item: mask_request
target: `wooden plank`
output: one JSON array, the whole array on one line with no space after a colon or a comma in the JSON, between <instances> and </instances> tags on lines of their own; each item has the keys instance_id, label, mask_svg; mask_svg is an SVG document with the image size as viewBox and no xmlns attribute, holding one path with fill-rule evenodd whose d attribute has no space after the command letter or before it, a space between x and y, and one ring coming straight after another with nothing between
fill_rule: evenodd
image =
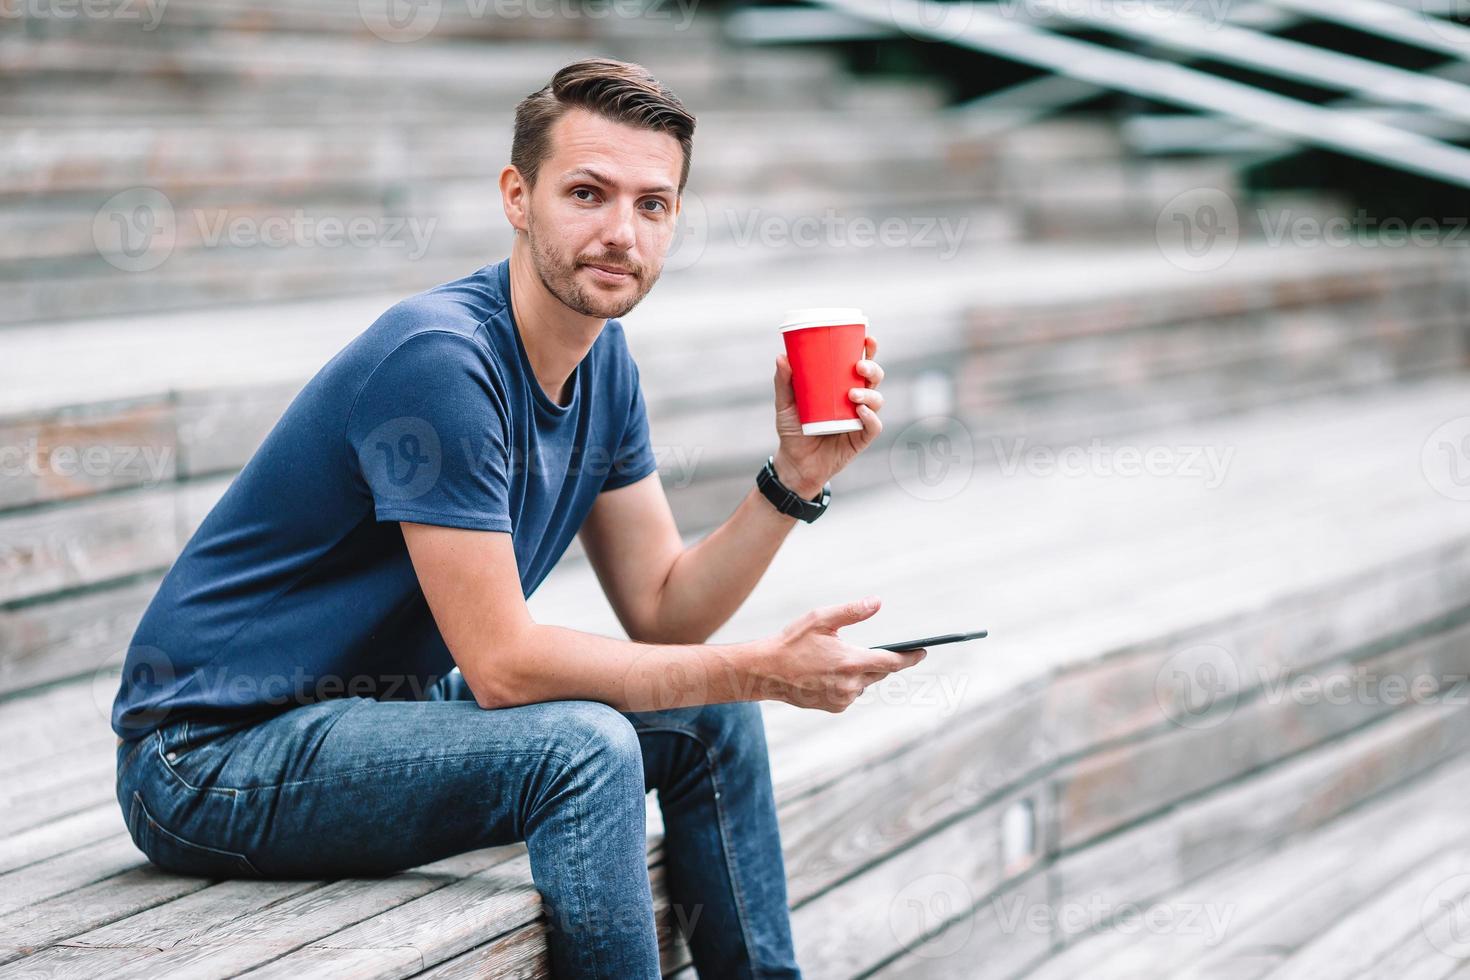
<instances>
[{"instance_id":1,"label":"wooden plank","mask_svg":"<svg viewBox=\"0 0 1470 980\"><path fill-rule=\"evenodd\" d=\"M1398 950L1410 950L1422 969L1426 955L1439 965L1438 976L1452 969L1465 951L1462 921L1456 922L1453 911L1425 917L1424 902L1446 902L1455 907L1470 899L1470 844L1460 844L1427 861L1379 892L1376 897L1343 917L1291 953L1290 957L1276 966L1271 975L1287 980L1328 976L1348 976L1371 972L1378 976L1401 976L1405 974L1377 972L1395 962ZM1435 941L1457 955L1433 948ZM1415 937L1431 948L1420 947Z\"/></svg>"},{"instance_id":2,"label":"wooden plank","mask_svg":"<svg viewBox=\"0 0 1470 980\"><path fill-rule=\"evenodd\" d=\"M529 862L523 850L513 859L329 935L313 926L312 930L319 938L283 957L243 974L255 980L299 976L303 972L326 977L391 978L411 975L522 928L540 916L540 898L531 880ZM651 857L661 853L661 842L650 838Z\"/></svg>"},{"instance_id":3,"label":"wooden plank","mask_svg":"<svg viewBox=\"0 0 1470 980\"><path fill-rule=\"evenodd\" d=\"M0 915L7 915L25 907L127 871L143 864L146 859L126 834L113 836L0 876Z\"/></svg>"},{"instance_id":4,"label":"wooden plank","mask_svg":"<svg viewBox=\"0 0 1470 980\"><path fill-rule=\"evenodd\" d=\"M126 648L144 608L156 590L160 578L149 576L95 591L0 610L0 694L26 690L42 684L94 673Z\"/></svg>"},{"instance_id":5,"label":"wooden plank","mask_svg":"<svg viewBox=\"0 0 1470 980\"><path fill-rule=\"evenodd\" d=\"M1055 864L1057 902L1080 907L1099 901L1107 908L1119 908L1168 895L1181 885L1263 847L1274 838L1313 828L1355 805L1397 785L1464 746L1470 734L1470 717L1455 705L1436 705L1400 710L1381 723L1245 781L1182 805L1162 818L1141 824L1059 859ZM1062 941L1081 930L1062 921Z\"/></svg>"},{"instance_id":6,"label":"wooden plank","mask_svg":"<svg viewBox=\"0 0 1470 980\"><path fill-rule=\"evenodd\" d=\"M1005 883L1007 876L1025 869L1008 869L1003 862L1002 816L1013 803L1028 802L1042 827L1049 822L1048 801L1043 788L1002 799L940 829L909 848L841 882L818 897L793 909L792 921L798 960L812 977L851 977L891 959L894 953L922 941L948 917L973 907L981 897L996 891ZM1045 946L1049 936L1014 938L1024 946L1028 938Z\"/></svg>"},{"instance_id":7,"label":"wooden plank","mask_svg":"<svg viewBox=\"0 0 1470 980\"><path fill-rule=\"evenodd\" d=\"M1160 976L1211 975L1213 971L1243 978L1289 955L1289 951L1333 924L1341 914L1374 895L1401 873L1467 838L1465 829L1450 803L1470 771L1470 761L1453 758L1403 789L1391 791L1317 829L1289 839L1260 856L1237 862L1163 897L1160 901L1175 909L1213 911L1228 922L1221 934L1207 928L1105 930L1088 935L1031 970L1033 980L1062 980L1085 973L1094 980L1127 980L1140 975Z\"/></svg>"},{"instance_id":8,"label":"wooden plank","mask_svg":"<svg viewBox=\"0 0 1470 980\"><path fill-rule=\"evenodd\" d=\"M930 938L906 945L897 957L886 962L868 976L890 980L1003 980L1024 975L1025 968L1047 954L1051 934L1044 926L1047 917L1035 913L1049 909L1048 875L1041 870L998 892ZM938 890L929 896L929 906L918 906L933 917L950 910L936 900L947 893Z\"/></svg>"},{"instance_id":9,"label":"wooden plank","mask_svg":"<svg viewBox=\"0 0 1470 980\"><path fill-rule=\"evenodd\" d=\"M92 499L33 512L0 517L0 602L10 602L161 568L172 562L181 544L175 530L175 491L171 486Z\"/></svg>"},{"instance_id":10,"label":"wooden plank","mask_svg":"<svg viewBox=\"0 0 1470 980\"><path fill-rule=\"evenodd\" d=\"M0 875L76 849L125 830L125 821L114 797L103 804L52 820L31 829L0 836Z\"/></svg>"},{"instance_id":11,"label":"wooden plank","mask_svg":"<svg viewBox=\"0 0 1470 980\"><path fill-rule=\"evenodd\" d=\"M146 864L97 882L37 902L0 917L0 965L31 955L66 938L87 932L108 923L135 915L210 886L210 879L173 875Z\"/></svg>"},{"instance_id":12,"label":"wooden plank","mask_svg":"<svg viewBox=\"0 0 1470 980\"><path fill-rule=\"evenodd\" d=\"M89 809L110 798L115 800L113 788L116 770L115 753L99 744L96 750L64 758L64 766L48 761L28 770L16 770L12 776L0 781L0 832L10 834L40 826L61 817Z\"/></svg>"},{"instance_id":13,"label":"wooden plank","mask_svg":"<svg viewBox=\"0 0 1470 980\"><path fill-rule=\"evenodd\" d=\"M153 398L121 405L105 404L76 407L43 417L0 423L0 447L3 451L5 479L0 480L0 511L37 503L79 497L131 486L158 485L175 479L177 458L172 411L166 398Z\"/></svg>"},{"instance_id":14,"label":"wooden plank","mask_svg":"<svg viewBox=\"0 0 1470 980\"><path fill-rule=\"evenodd\" d=\"M245 879L227 880L108 923L13 963L16 971L104 972L111 976L229 976L236 972L231 963L267 961L313 938L310 922L350 922L400 901L448 887L465 876L506 861L515 848L499 848L470 852L396 875L329 882L300 880L272 881Z\"/></svg>"},{"instance_id":15,"label":"wooden plank","mask_svg":"<svg viewBox=\"0 0 1470 980\"><path fill-rule=\"evenodd\" d=\"M1069 850L1214 785L1225 783L1368 724L1408 703L1410 698L1438 700L1458 689L1462 698L1470 691L1463 680L1470 677L1470 622L1372 658L1344 663L1330 663L1293 678L1311 684L1307 694L1297 697L1288 692L1292 684L1233 706L1228 718L1202 729L1166 723L1153 737L1089 755L1056 774L1059 847ZM1396 679L1404 689L1382 688L1383 681Z\"/></svg>"}]
</instances>

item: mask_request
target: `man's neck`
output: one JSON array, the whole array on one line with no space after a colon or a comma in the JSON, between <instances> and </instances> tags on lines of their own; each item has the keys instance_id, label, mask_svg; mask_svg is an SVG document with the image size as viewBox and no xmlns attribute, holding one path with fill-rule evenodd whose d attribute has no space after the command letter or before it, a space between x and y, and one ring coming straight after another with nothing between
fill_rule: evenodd
<instances>
[{"instance_id":1,"label":"man's neck","mask_svg":"<svg viewBox=\"0 0 1470 980\"><path fill-rule=\"evenodd\" d=\"M582 315L570 309L548 291L535 269L528 243L519 235L512 248L509 271L512 307L515 324L538 382L549 398L559 405L565 405L570 398L567 384L572 373L596 340L605 324L604 319Z\"/></svg>"}]
</instances>

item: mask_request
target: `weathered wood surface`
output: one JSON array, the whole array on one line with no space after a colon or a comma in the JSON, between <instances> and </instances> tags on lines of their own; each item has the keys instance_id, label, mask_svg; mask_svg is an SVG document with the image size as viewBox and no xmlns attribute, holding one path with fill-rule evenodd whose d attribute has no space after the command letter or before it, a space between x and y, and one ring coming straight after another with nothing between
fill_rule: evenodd
<instances>
[{"instance_id":1,"label":"weathered wood surface","mask_svg":"<svg viewBox=\"0 0 1470 980\"><path fill-rule=\"evenodd\" d=\"M986 501L966 535L938 534L960 510L899 498L859 500L794 542L783 575L832 567L836 577L803 597L760 593L728 629L750 633L784 623L792 604L817 605L874 579L893 588L954 577L975 556L967 541L986 540L988 560L1007 571L974 612L1007 617L995 638L923 664L935 681L971 679L934 704L909 696L866 701L837 717L767 706L800 945L817 976L839 976L887 962L919 938L925 923L902 910L932 907L960 882L973 900L1036 889L1071 898L1102 892L1117 904L1166 894L1285 835L1304 830L1432 765L1463 742L1463 714L1413 705L1372 724L1375 712L1353 704L1339 712L1287 711L1260 697L1261 671L1334 671L1352 663L1434 672L1453 666L1460 626L1416 635L1416 627L1463 606L1470 518L1439 501L1417 468L1404 472L1433 422L1465 397L1461 383L1440 382L1389 395L1345 414L1343 403L1299 408L1293 418L1236 419L1194 430L1194 437L1239 447L1230 479L1208 494L1155 481L1075 480L1070 488L1022 476L978 476L965 500ZM179 894L145 869L122 830L104 768L81 782L93 792L67 797L82 759L111 757L110 747L76 734L106 724L91 685L72 685L4 703L0 735L52 756L52 764L14 763L12 774L31 799L70 800L70 808L29 802L9 826L30 850L12 847L0 890L34 896L0 920L14 955L65 940L10 964L79 963L92 953L109 958L107 970L146 969L136 943L109 941L138 927L166 930L172 907L219 887ZM499 911L433 938L432 955L385 954L385 948L421 950L420 926L396 904L346 924L345 939L308 925L290 956L369 960L395 976L443 962L476 964L486 942L534 958L534 906L507 902L475 881L434 899ZM1172 654L1202 642L1227 648L1244 666L1228 718L1202 731L1257 739L1252 749L1220 752L1196 783L1155 780L1142 806L1106 791L1109 781L1137 782L1157 765L1181 773L1208 738L1170 721L1153 686ZM237 912L194 921L220 939L170 943L164 953L192 967L254 955ZM532 604L573 626L597 629L599 612L587 569L566 568ZM934 552L860 567L873 542L853 533L886 511L905 540L935 540ZM1019 799L1029 800L1041 835L1035 854L1001 862L1002 815ZM928 606L886 608L882 630L925 629L954 597L941 589ZM1139 541L1175 541L1203 512L1221 537L1178 548L1139 548ZM1007 963L1044 952L1052 937L1024 936L1007 946ZM1017 527L1010 514L1064 514L1044 529ZM1322 461L1309 475L1282 465L1309 449ZM1065 561L1088 528L1097 560Z\"/></svg>"}]
</instances>

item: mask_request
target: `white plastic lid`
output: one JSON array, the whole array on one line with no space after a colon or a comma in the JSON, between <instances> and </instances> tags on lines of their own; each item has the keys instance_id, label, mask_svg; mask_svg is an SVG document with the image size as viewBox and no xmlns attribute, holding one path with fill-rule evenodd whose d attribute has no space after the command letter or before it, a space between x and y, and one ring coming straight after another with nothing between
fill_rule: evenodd
<instances>
[{"instance_id":1,"label":"white plastic lid","mask_svg":"<svg viewBox=\"0 0 1470 980\"><path fill-rule=\"evenodd\" d=\"M859 308L824 307L788 310L780 327L781 333L790 330L816 326L860 323L866 327L869 321Z\"/></svg>"}]
</instances>

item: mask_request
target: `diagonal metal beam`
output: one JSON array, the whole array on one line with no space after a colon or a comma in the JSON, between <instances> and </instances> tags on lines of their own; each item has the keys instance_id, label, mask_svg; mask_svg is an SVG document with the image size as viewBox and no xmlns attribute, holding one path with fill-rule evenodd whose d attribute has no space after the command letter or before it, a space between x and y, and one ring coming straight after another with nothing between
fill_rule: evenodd
<instances>
[{"instance_id":1,"label":"diagonal metal beam","mask_svg":"<svg viewBox=\"0 0 1470 980\"><path fill-rule=\"evenodd\" d=\"M1282 8L1354 28L1358 30L1461 59L1470 58L1470 28L1451 21L1432 17L1428 10L1414 11L1378 0L1265 0Z\"/></svg>"},{"instance_id":2,"label":"diagonal metal beam","mask_svg":"<svg viewBox=\"0 0 1470 980\"><path fill-rule=\"evenodd\" d=\"M1470 188L1470 152L1367 119L1353 117L1188 68L1119 51L1004 19L988 4L969 3L937 4L930 0L821 0L825 5L881 23L893 23L910 35L945 41L1159 101L1235 117L1260 128L1285 133L1301 141Z\"/></svg>"},{"instance_id":3,"label":"diagonal metal beam","mask_svg":"<svg viewBox=\"0 0 1470 980\"><path fill-rule=\"evenodd\" d=\"M1028 4L1070 20L1259 71L1390 103L1423 106L1452 117L1470 121L1470 87L1365 59L1223 23L1213 23L1183 12L1160 16L1137 16L1111 4L1073 3L1062 0L1027 0Z\"/></svg>"}]
</instances>

